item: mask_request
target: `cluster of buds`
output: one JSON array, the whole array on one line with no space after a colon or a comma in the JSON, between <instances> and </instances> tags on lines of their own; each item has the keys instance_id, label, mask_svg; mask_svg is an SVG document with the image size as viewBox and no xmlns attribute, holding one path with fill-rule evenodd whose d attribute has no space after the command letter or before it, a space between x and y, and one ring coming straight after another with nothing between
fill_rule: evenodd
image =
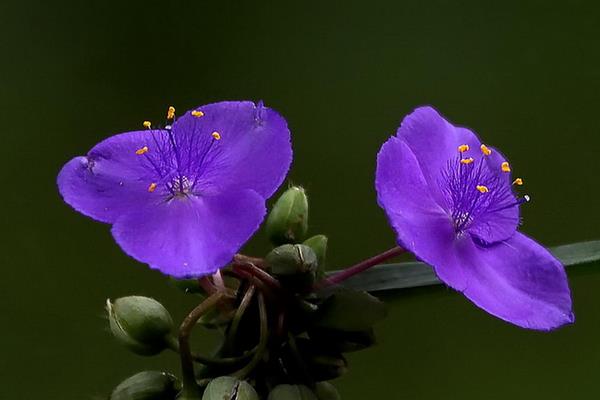
<instances>
[{"instance_id":1,"label":"cluster of buds","mask_svg":"<svg viewBox=\"0 0 600 400\"><path fill-rule=\"evenodd\" d=\"M169 349L180 353L182 364L181 382L171 374L149 371L134 375L118 385L111 396L111 400L190 399L201 400L332 400L341 398L331 382L345 373L349 367L344 353L365 349L375 343L373 325L385 316L386 310L382 302L367 293L339 286L323 285L327 237L319 234L306 239L308 228L308 203L306 193L302 188L294 186L285 191L275 204L267 219L266 232L274 247L263 259L237 255L229 266L216 275L195 280L175 281L176 285L189 293L200 294L205 300L183 320L177 336L169 312L156 300L139 296L121 298L107 304L111 330L117 340L135 353L148 356ZM212 356L197 354L189 349L189 334L195 326L222 332L222 340Z\"/></svg>"}]
</instances>

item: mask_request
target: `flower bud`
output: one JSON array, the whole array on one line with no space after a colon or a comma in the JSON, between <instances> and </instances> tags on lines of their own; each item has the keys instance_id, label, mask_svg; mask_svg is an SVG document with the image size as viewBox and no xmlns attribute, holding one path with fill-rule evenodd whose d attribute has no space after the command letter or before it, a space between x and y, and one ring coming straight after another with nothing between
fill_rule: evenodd
<instances>
[{"instance_id":1,"label":"flower bud","mask_svg":"<svg viewBox=\"0 0 600 400\"><path fill-rule=\"evenodd\" d=\"M206 388L202 397L202 400L221 400L225 399L230 400L259 400L258 394L252 386L245 381L242 381L234 377L228 376L223 376L212 379Z\"/></svg>"},{"instance_id":2,"label":"flower bud","mask_svg":"<svg viewBox=\"0 0 600 400\"><path fill-rule=\"evenodd\" d=\"M315 393L318 399L319 400L341 400L341 397L338 392L336 388L331 383L323 381L316 383L315 388Z\"/></svg>"},{"instance_id":3,"label":"flower bud","mask_svg":"<svg viewBox=\"0 0 600 400\"><path fill-rule=\"evenodd\" d=\"M303 244L311 248L315 254L317 258L318 266L318 270L317 272L318 278L322 278L324 275L324 267L326 256L327 246L328 242L328 238L324 235L319 234L311 237L305 240Z\"/></svg>"},{"instance_id":4,"label":"flower bud","mask_svg":"<svg viewBox=\"0 0 600 400\"><path fill-rule=\"evenodd\" d=\"M119 384L113 391L109 400L154 400L158 399L165 400L170 400L175 399L177 394L181 388L181 384L175 376L164 372L152 371L143 371L128 378Z\"/></svg>"},{"instance_id":5,"label":"flower bud","mask_svg":"<svg viewBox=\"0 0 600 400\"><path fill-rule=\"evenodd\" d=\"M266 221L266 231L269 238L273 244L278 245L288 243L295 243L301 241L304 237L308 228L308 203L306 194L303 188L298 186L292 186L281 195L274 205Z\"/></svg>"},{"instance_id":6,"label":"flower bud","mask_svg":"<svg viewBox=\"0 0 600 400\"><path fill-rule=\"evenodd\" d=\"M297 385L281 384L272 389L268 396L268 400L318 400L315 394L307 387L303 385Z\"/></svg>"},{"instance_id":7,"label":"flower bud","mask_svg":"<svg viewBox=\"0 0 600 400\"><path fill-rule=\"evenodd\" d=\"M305 245L299 244L294 245L290 244L286 244L273 249L265 258L266 264L272 274L280 280L285 285L298 289L309 287L312 285L315 279L317 267L317 257L311 248Z\"/></svg>"},{"instance_id":8,"label":"flower bud","mask_svg":"<svg viewBox=\"0 0 600 400\"><path fill-rule=\"evenodd\" d=\"M169 313L160 303L153 299L141 296L128 296L116 300L112 303L107 299L107 308L111 330L116 339L136 354L143 355L154 355L159 353L167 347L167 337L173 329L173 321Z\"/></svg>"}]
</instances>

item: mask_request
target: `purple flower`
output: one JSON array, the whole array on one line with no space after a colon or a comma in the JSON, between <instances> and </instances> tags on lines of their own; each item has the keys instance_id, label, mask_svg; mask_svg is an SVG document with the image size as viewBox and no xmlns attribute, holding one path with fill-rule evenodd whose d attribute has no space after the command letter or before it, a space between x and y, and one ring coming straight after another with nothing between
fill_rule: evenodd
<instances>
[{"instance_id":1,"label":"purple flower","mask_svg":"<svg viewBox=\"0 0 600 400\"><path fill-rule=\"evenodd\" d=\"M112 234L124 251L132 257L174 277L200 276L212 273L226 264L258 228L266 213L265 202L281 184L290 166L292 155L289 132L286 122L278 113L262 105L246 101L215 103L199 107L176 119L174 107L169 108L166 127L154 130L148 122L144 122L145 130L124 133L113 136L97 144L86 156L77 157L65 164L58 177L58 187L65 201L78 211L92 218L112 225Z\"/></svg>"},{"instance_id":2,"label":"purple flower","mask_svg":"<svg viewBox=\"0 0 600 400\"><path fill-rule=\"evenodd\" d=\"M399 245L412 252L420 259L433 266L439 278L453 288L461 292L474 303L493 315L524 328L549 330L574 321L569 287L563 265L543 247L525 235L516 231L520 221L519 205L529 200L527 196L519 197L513 189L523 183L522 178L512 179L508 162L498 151L481 143L475 134L468 129L452 125L430 107L421 107L406 117L395 135L382 146L377 158L376 186L378 201L396 232Z\"/></svg>"}]
</instances>

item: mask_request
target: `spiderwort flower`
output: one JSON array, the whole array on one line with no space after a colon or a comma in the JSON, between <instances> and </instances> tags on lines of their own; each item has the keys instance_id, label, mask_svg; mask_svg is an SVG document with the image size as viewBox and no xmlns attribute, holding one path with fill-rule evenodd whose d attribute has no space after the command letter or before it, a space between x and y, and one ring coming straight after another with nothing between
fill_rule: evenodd
<instances>
[{"instance_id":1,"label":"spiderwort flower","mask_svg":"<svg viewBox=\"0 0 600 400\"><path fill-rule=\"evenodd\" d=\"M376 186L379 201L396 233L399 245L412 252L420 259L432 266L440 279L451 287L461 292L474 303L493 315L524 328L549 330L574 321L569 288L563 266L547 250L525 235L516 231L520 221L519 205L529 200L528 196L518 197L515 187L523 184L523 179L511 179L511 167L504 157L495 149L482 144L472 130L452 125L430 107L421 107L406 117L395 135L382 146L377 159Z\"/></svg>"},{"instance_id":2,"label":"spiderwort flower","mask_svg":"<svg viewBox=\"0 0 600 400\"><path fill-rule=\"evenodd\" d=\"M175 119L175 108L169 107L166 124L165 128L155 128L147 120L143 125L148 129L115 135L97 144L87 155L74 158L65 165L58 176L58 187L65 201L79 212L99 221L112 224L112 234L124 251L132 257L174 277L200 276L212 273L227 263L257 229L266 214L265 201L281 184L289 168L292 157L290 134L285 120L278 113L262 104L244 101L215 103L199 107Z\"/></svg>"}]
</instances>

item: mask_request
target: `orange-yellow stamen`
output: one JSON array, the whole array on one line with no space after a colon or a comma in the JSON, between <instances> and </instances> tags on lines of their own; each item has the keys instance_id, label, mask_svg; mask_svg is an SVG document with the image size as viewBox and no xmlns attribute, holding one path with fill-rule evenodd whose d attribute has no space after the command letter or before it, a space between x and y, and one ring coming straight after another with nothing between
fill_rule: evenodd
<instances>
[{"instance_id":1,"label":"orange-yellow stamen","mask_svg":"<svg viewBox=\"0 0 600 400\"><path fill-rule=\"evenodd\" d=\"M463 164L470 164L474 162L474 159L472 158L465 158L467 159L462 159L459 161Z\"/></svg>"},{"instance_id":2,"label":"orange-yellow stamen","mask_svg":"<svg viewBox=\"0 0 600 400\"><path fill-rule=\"evenodd\" d=\"M488 187L483 185L477 185L476 188L480 193L488 193L489 191Z\"/></svg>"},{"instance_id":3,"label":"orange-yellow stamen","mask_svg":"<svg viewBox=\"0 0 600 400\"><path fill-rule=\"evenodd\" d=\"M221 138L221 134L220 136L219 132L215 131L212 133L212 137L216 140L220 140Z\"/></svg>"},{"instance_id":4,"label":"orange-yellow stamen","mask_svg":"<svg viewBox=\"0 0 600 400\"><path fill-rule=\"evenodd\" d=\"M168 109L167 115L167 119L170 120L174 119L175 115L175 108L172 106L171 105Z\"/></svg>"},{"instance_id":5,"label":"orange-yellow stamen","mask_svg":"<svg viewBox=\"0 0 600 400\"><path fill-rule=\"evenodd\" d=\"M148 192L154 192L157 187L157 184L155 183L151 183L148 188Z\"/></svg>"},{"instance_id":6,"label":"orange-yellow stamen","mask_svg":"<svg viewBox=\"0 0 600 400\"><path fill-rule=\"evenodd\" d=\"M142 155L148 152L148 150L149 150L147 146L145 146L135 151L135 154L140 155Z\"/></svg>"},{"instance_id":7,"label":"orange-yellow stamen","mask_svg":"<svg viewBox=\"0 0 600 400\"><path fill-rule=\"evenodd\" d=\"M511 170L509 163L505 161L501 164L501 168L503 172L510 172Z\"/></svg>"},{"instance_id":8,"label":"orange-yellow stamen","mask_svg":"<svg viewBox=\"0 0 600 400\"><path fill-rule=\"evenodd\" d=\"M144 121L143 124L144 127L150 129L151 127L151 122L149 121Z\"/></svg>"},{"instance_id":9,"label":"orange-yellow stamen","mask_svg":"<svg viewBox=\"0 0 600 400\"><path fill-rule=\"evenodd\" d=\"M191 113L192 116L200 118L199 117L205 116L203 115L205 114L201 111L195 110L194 109Z\"/></svg>"},{"instance_id":10,"label":"orange-yellow stamen","mask_svg":"<svg viewBox=\"0 0 600 400\"><path fill-rule=\"evenodd\" d=\"M489 156L492 152L485 144L481 144L480 148L483 154L487 156Z\"/></svg>"},{"instance_id":11,"label":"orange-yellow stamen","mask_svg":"<svg viewBox=\"0 0 600 400\"><path fill-rule=\"evenodd\" d=\"M522 178L517 178L513 181L513 185L521 186L524 183Z\"/></svg>"},{"instance_id":12,"label":"orange-yellow stamen","mask_svg":"<svg viewBox=\"0 0 600 400\"><path fill-rule=\"evenodd\" d=\"M463 153L469 150L469 145L465 144L461 144L463 145L458 146L458 151L461 153Z\"/></svg>"}]
</instances>

